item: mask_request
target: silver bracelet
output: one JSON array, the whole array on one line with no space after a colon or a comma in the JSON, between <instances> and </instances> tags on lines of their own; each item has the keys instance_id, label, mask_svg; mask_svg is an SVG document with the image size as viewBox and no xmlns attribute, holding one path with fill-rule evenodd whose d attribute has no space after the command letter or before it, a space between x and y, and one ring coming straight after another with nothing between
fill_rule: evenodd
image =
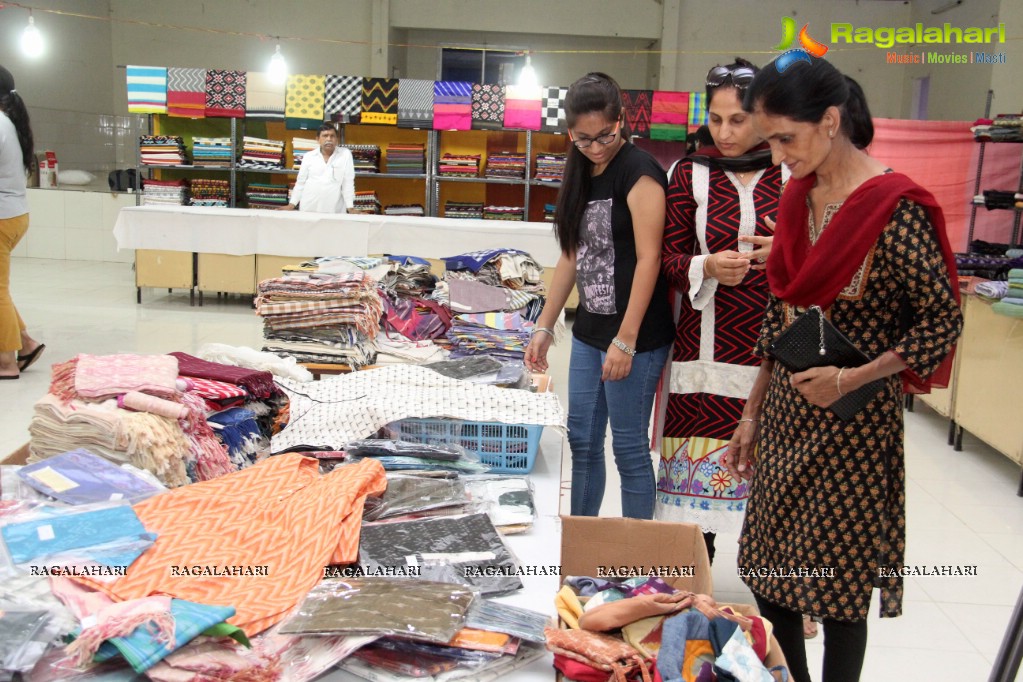
<instances>
[{"instance_id":1,"label":"silver bracelet","mask_svg":"<svg viewBox=\"0 0 1023 682\"><path fill-rule=\"evenodd\" d=\"M622 341L618 337L614 337L612 340L613 345L627 354L631 357L635 356L637 352L635 349L629 346Z\"/></svg>"},{"instance_id":2,"label":"silver bracelet","mask_svg":"<svg viewBox=\"0 0 1023 682\"><path fill-rule=\"evenodd\" d=\"M534 327L531 334L535 334L540 332L548 334L552 339L556 338L554 330L550 328L540 327Z\"/></svg>"},{"instance_id":3,"label":"silver bracelet","mask_svg":"<svg viewBox=\"0 0 1023 682\"><path fill-rule=\"evenodd\" d=\"M842 374L846 368L840 368L836 378L836 388L839 394L839 398L844 397L845 394L842 392L841 385L841 380Z\"/></svg>"}]
</instances>

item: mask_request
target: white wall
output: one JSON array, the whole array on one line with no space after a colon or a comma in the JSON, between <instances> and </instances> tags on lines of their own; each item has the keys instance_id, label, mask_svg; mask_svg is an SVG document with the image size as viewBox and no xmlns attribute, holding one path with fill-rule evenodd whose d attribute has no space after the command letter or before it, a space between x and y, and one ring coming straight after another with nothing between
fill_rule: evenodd
<instances>
[{"instance_id":1,"label":"white wall","mask_svg":"<svg viewBox=\"0 0 1023 682\"><path fill-rule=\"evenodd\" d=\"M1006 53L1006 63L992 66L991 88L994 92L992 113L1023 112L1023 80L1020 76L1020 68L1023 64L1023 3L1018 0L1001 0L999 12L999 21L1006 24L1007 36L1008 41L996 50Z\"/></svg>"}]
</instances>

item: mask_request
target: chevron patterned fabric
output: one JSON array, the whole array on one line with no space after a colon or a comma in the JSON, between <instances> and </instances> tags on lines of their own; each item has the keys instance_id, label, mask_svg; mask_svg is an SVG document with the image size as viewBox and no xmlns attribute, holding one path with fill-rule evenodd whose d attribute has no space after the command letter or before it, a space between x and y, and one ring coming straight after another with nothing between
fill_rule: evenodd
<instances>
[{"instance_id":1,"label":"chevron patterned fabric","mask_svg":"<svg viewBox=\"0 0 1023 682\"><path fill-rule=\"evenodd\" d=\"M650 136L650 127L653 92L649 90L624 90L622 93L623 105L627 123L632 134L644 137Z\"/></svg>"},{"instance_id":2,"label":"chevron patterned fabric","mask_svg":"<svg viewBox=\"0 0 1023 682\"><path fill-rule=\"evenodd\" d=\"M362 84L362 78L354 76L328 75L325 80L324 97L324 119L341 122L350 122L357 121L361 112Z\"/></svg>"},{"instance_id":3,"label":"chevron patterned fabric","mask_svg":"<svg viewBox=\"0 0 1023 682\"><path fill-rule=\"evenodd\" d=\"M397 125L399 79L371 78L364 78L362 90L362 106L361 123L392 125Z\"/></svg>"},{"instance_id":4,"label":"chevron patterned fabric","mask_svg":"<svg viewBox=\"0 0 1023 682\"><path fill-rule=\"evenodd\" d=\"M505 86L493 84L473 84L471 108L471 125L473 129L502 129L505 111Z\"/></svg>"},{"instance_id":5,"label":"chevron patterned fabric","mask_svg":"<svg viewBox=\"0 0 1023 682\"><path fill-rule=\"evenodd\" d=\"M433 128L440 130L470 130L472 126L471 108L473 84L469 82L447 81L434 82L433 114Z\"/></svg>"},{"instance_id":6,"label":"chevron patterned fabric","mask_svg":"<svg viewBox=\"0 0 1023 682\"><path fill-rule=\"evenodd\" d=\"M135 505L134 509L146 529L159 535L155 544L129 567L126 575L106 584L86 577L74 579L121 601L159 594L204 604L235 607L238 613L228 621L244 630L250 638L282 620L322 578L324 566L357 561L363 504L367 495L379 495L387 488L383 467L370 458L321 476L317 460L293 453L275 456L246 469L219 478L182 487ZM195 568L260 568L258 577L231 574L199 577L186 570Z\"/></svg>"},{"instance_id":7,"label":"chevron patterned fabric","mask_svg":"<svg viewBox=\"0 0 1023 682\"><path fill-rule=\"evenodd\" d=\"M288 77L286 87L285 114L286 129L316 130L324 121L325 76L319 75L297 74Z\"/></svg>"},{"instance_id":8,"label":"chevron patterned fabric","mask_svg":"<svg viewBox=\"0 0 1023 682\"><path fill-rule=\"evenodd\" d=\"M245 114L246 90L246 72L242 71L216 70L206 70L206 116L228 117L243 118Z\"/></svg>"},{"instance_id":9,"label":"chevron patterned fabric","mask_svg":"<svg viewBox=\"0 0 1023 682\"><path fill-rule=\"evenodd\" d=\"M171 116L201 118L205 116L206 89L206 70L195 68L167 68L167 113Z\"/></svg>"},{"instance_id":10,"label":"chevron patterned fabric","mask_svg":"<svg viewBox=\"0 0 1023 682\"><path fill-rule=\"evenodd\" d=\"M398 127L413 128L432 128L433 121L434 81L417 79L400 79L398 91L397 122Z\"/></svg>"}]
</instances>

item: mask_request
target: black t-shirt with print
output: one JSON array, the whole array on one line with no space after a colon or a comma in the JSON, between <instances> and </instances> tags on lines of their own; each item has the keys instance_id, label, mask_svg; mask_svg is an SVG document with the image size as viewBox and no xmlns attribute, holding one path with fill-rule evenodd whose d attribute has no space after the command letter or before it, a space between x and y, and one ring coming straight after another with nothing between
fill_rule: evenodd
<instances>
[{"instance_id":1,"label":"black t-shirt with print","mask_svg":"<svg viewBox=\"0 0 1023 682\"><path fill-rule=\"evenodd\" d=\"M627 142L600 175L592 177L589 201L581 226L580 245L576 254L576 282L580 301L573 327L573 335L582 342L605 351L618 332L628 306L637 260L636 246L631 212L627 203L627 195L642 176L649 176L667 189L666 173L651 155ZM671 343L675 332L668 296L668 284L663 274L659 274L652 297L640 327L636 347L637 352L655 350Z\"/></svg>"}]
</instances>

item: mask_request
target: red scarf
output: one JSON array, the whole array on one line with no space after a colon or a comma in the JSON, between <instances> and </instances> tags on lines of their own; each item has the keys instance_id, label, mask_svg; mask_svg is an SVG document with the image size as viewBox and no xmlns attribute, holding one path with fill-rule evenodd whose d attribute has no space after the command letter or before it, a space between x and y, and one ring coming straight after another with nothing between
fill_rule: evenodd
<instances>
[{"instance_id":1,"label":"red scarf","mask_svg":"<svg viewBox=\"0 0 1023 682\"><path fill-rule=\"evenodd\" d=\"M925 207L937 233L956 302L959 298L954 254L948 239L942 210L932 194L901 173L887 173L872 178L858 187L847 199L813 246L809 242L807 197L816 180L813 174L801 179L790 179L781 197L773 247L767 266L767 275L771 290L777 298L800 307L819 306L823 309L830 307L843 289L848 285L890 220L900 199L905 198ZM903 370L904 389L908 392L929 392L930 386L947 387L951 371L954 348L929 378L923 379L910 370Z\"/></svg>"}]
</instances>

